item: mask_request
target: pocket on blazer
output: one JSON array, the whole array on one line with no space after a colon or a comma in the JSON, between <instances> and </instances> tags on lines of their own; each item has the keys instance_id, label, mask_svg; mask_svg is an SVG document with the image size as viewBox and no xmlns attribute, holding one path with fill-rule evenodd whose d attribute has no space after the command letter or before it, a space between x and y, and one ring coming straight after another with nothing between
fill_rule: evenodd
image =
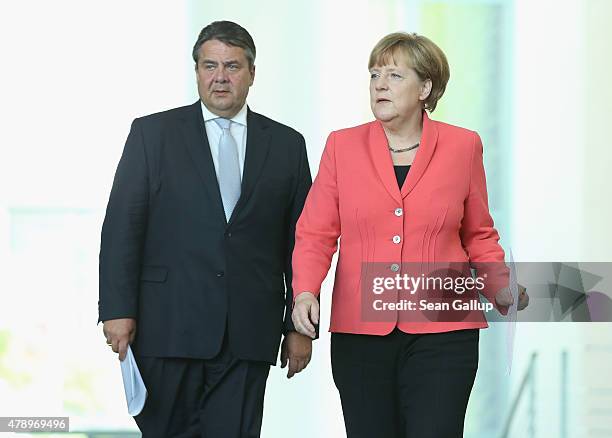
<instances>
[{"instance_id":1,"label":"pocket on blazer","mask_svg":"<svg viewBox=\"0 0 612 438\"><path fill-rule=\"evenodd\" d=\"M163 266L143 265L141 268L140 281L159 282L165 282L167 278L168 270L167 268Z\"/></svg>"}]
</instances>

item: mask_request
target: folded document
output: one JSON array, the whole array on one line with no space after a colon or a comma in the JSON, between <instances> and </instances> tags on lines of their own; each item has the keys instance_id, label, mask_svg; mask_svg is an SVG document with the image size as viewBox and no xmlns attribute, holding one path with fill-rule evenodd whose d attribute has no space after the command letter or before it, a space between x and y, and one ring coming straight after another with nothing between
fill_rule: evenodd
<instances>
[{"instance_id":1,"label":"folded document","mask_svg":"<svg viewBox=\"0 0 612 438\"><path fill-rule=\"evenodd\" d=\"M147 391L133 355L132 351L129 345L125 359L120 362L126 399L128 407L128 411L131 416L136 416L141 412L144 406L147 395Z\"/></svg>"}]
</instances>

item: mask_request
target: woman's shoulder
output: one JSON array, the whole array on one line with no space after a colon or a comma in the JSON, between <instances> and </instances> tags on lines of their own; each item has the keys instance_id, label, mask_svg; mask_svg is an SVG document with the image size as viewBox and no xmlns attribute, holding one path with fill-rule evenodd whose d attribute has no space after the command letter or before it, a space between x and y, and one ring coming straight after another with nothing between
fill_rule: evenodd
<instances>
[{"instance_id":1,"label":"woman's shoulder","mask_svg":"<svg viewBox=\"0 0 612 438\"><path fill-rule=\"evenodd\" d=\"M367 136L376 123L376 121L370 121L359 125L333 130L330 134L330 136L333 136L337 139L346 138L350 138L362 136Z\"/></svg>"},{"instance_id":2,"label":"woman's shoulder","mask_svg":"<svg viewBox=\"0 0 612 438\"><path fill-rule=\"evenodd\" d=\"M376 122L372 121L355 126L337 129L330 132L327 139L326 146L329 150L333 150L337 153L346 151L353 154L359 150L367 148L371 138L371 131Z\"/></svg>"},{"instance_id":3,"label":"woman's shoulder","mask_svg":"<svg viewBox=\"0 0 612 438\"><path fill-rule=\"evenodd\" d=\"M445 139L462 142L464 141L472 145L478 136L477 132L473 130L448 123L436 120L430 120L435 125L438 132L439 139Z\"/></svg>"},{"instance_id":4,"label":"woman's shoulder","mask_svg":"<svg viewBox=\"0 0 612 438\"><path fill-rule=\"evenodd\" d=\"M457 137L462 138L470 139L474 139L474 136L478 135L474 130L451 124L452 123L442 122L438 120L432 120L438 130L438 133Z\"/></svg>"}]
</instances>

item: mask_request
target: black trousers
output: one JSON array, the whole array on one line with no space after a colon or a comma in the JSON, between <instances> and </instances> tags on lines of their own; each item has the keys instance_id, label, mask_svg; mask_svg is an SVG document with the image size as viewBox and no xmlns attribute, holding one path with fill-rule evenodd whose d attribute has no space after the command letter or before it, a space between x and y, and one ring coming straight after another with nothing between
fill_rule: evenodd
<instances>
[{"instance_id":1,"label":"black trousers","mask_svg":"<svg viewBox=\"0 0 612 438\"><path fill-rule=\"evenodd\" d=\"M270 366L268 363L239 360L233 356L225 339L220 354L211 360L175 358L142 357L135 354L135 358L147 389L148 395L143 411L134 418L144 438L259 438L261 429L265 388Z\"/></svg>"},{"instance_id":2,"label":"black trousers","mask_svg":"<svg viewBox=\"0 0 612 438\"><path fill-rule=\"evenodd\" d=\"M478 366L479 329L471 329L429 334L406 334L397 329L385 336L333 333L331 339L331 353L333 377L340 394L346 429L348 438L453 438L462 437L466 409Z\"/></svg>"}]
</instances>

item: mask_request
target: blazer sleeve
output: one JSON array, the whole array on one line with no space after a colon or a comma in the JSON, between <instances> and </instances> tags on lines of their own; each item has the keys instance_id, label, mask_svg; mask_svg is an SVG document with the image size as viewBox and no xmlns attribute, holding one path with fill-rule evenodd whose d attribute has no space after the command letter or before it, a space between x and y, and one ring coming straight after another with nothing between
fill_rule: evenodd
<instances>
[{"instance_id":1,"label":"blazer sleeve","mask_svg":"<svg viewBox=\"0 0 612 438\"><path fill-rule=\"evenodd\" d=\"M311 187L312 182L306 147L304 138L300 134L299 158L297 182L290 206L287 253L285 271L285 283L286 289L285 300L285 315L283 327L284 334L290 331L296 331L291 317L293 304L293 290L292 285L293 279L292 258L292 254L294 250L295 240L296 225L304 206L305 201Z\"/></svg>"},{"instance_id":2,"label":"blazer sleeve","mask_svg":"<svg viewBox=\"0 0 612 438\"><path fill-rule=\"evenodd\" d=\"M293 255L293 284L294 298L304 292L310 292L318 297L321 285L329 270L333 255L337 249L337 242L341 231L340 222L338 188L336 176L335 139L335 133L331 132L327 140L320 164L318 173L306 200L304 208L296 227L295 247Z\"/></svg>"},{"instance_id":3,"label":"blazer sleeve","mask_svg":"<svg viewBox=\"0 0 612 438\"><path fill-rule=\"evenodd\" d=\"M142 130L137 118L133 123L116 171L102 228L99 261L99 322L119 318L138 318L138 303L139 281L143 243L147 224L149 192L148 170Z\"/></svg>"},{"instance_id":4,"label":"blazer sleeve","mask_svg":"<svg viewBox=\"0 0 612 438\"><path fill-rule=\"evenodd\" d=\"M499 307L495 301L495 295L503 288L508 287L509 271L504 262L505 252L499 243L499 235L489 211L485 172L483 162L483 146L480 136L474 132L470 174L469 193L464 202L464 215L460 230L461 241L468 255L471 266L476 269L479 276L486 276L484 295L503 315L507 313L509 307Z\"/></svg>"}]
</instances>

